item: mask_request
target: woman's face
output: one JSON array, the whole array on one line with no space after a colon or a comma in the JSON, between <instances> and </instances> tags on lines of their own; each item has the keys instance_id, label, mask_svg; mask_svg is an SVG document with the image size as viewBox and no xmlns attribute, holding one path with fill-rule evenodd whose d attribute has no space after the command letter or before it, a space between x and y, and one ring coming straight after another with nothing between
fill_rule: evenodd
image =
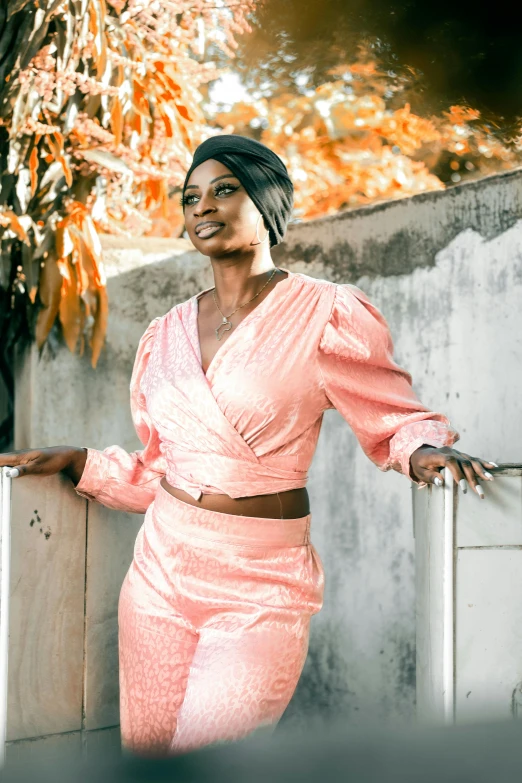
<instances>
[{"instance_id":1,"label":"woman's face","mask_svg":"<svg viewBox=\"0 0 522 783\"><path fill-rule=\"evenodd\" d=\"M256 232L257 223L259 219L259 238L264 239L266 231L259 212L239 180L225 165L210 158L195 168L190 177L183 195L183 201L186 229L190 238L196 249L206 256L217 257L243 249L247 250L259 242Z\"/></svg>"}]
</instances>

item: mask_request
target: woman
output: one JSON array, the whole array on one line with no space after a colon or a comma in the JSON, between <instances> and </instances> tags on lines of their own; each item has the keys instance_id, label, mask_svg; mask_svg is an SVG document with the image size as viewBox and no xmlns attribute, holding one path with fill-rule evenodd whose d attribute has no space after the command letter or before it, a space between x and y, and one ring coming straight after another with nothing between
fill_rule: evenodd
<instances>
[{"instance_id":1,"label":"woman","mask_svg":"<svg viewBox=\"0 0 522 783\"><path fill-rule=\"evenodd\" d=\"M336 407L352 427L365 453L381 470L396 469L421 486L444 483L440 471L447 466L465 491L466 481L482 496L478 479L493 480L485 468L497 466L451 449L458 436L444 416L427 410L413 394L410 375L393 362L391 338L384 318L356 286L334 284L274 267L269 248L282 240L292 207L293 187L283 162L264 145L244 137L223 135L207 140L197 149L183 188L186 229L195 247L210 258L216 286L176 306L150 324L139 345L131 382L131 413L144 450L129 454L116 446L103 450L60 447L2 455L0 464L16 467L14 475L64 473L71 477L79 494L113 508L146 513L119 601L121 723L124 746L142 754L171 754L246 735L263 724L276 725L294 692L306 657L310 616L322 608L323 568L309 539L310 517L306 480L325 409Z\"/></svg>"}]
</instances>

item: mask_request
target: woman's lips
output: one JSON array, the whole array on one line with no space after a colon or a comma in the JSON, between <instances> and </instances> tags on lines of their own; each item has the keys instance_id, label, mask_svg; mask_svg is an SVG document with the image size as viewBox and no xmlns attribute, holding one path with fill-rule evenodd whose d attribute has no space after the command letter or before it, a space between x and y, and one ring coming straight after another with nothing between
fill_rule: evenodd
<instances>
[{"instance_id":1,"label":"woman's lips","mask_svg":"<svg viewBox=\"0 0 522 783\"><path fill-rule=\"evenodd\" d=\"M224 224L219 224L213 223L204 226L196 232L199 239L200 238L208 238L212 236L217 233L220 229L224 227Z\"/></svg>"}]
</instances>

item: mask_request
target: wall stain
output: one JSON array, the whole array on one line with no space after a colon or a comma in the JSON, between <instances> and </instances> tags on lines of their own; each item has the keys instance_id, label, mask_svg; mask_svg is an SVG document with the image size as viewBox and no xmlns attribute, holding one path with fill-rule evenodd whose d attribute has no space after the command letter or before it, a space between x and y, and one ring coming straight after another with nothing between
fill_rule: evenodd
<instances>
[{"instance_id":1,"label":"wall stain","mask_svg":"<svg viewBox=\"0 0 522 783\"><path fill-rule=\"evenodd\" d=\"M398 661L397 668L397 676L396 691L403 697L407 697L415 693L416 683L416 653L415 644L404 638L400 638L395 644Z\"/></svg>"},{"instance_id":2,"label":"wall stain","mask_svg":"<svg viewBox=\"0 0 522 783\"><path fill-rule=\"evenodd\" d=\"M437 254L444 249L463 231L476 231L484 240L491 240L513 227L522 216L522 193L506 187L508 180L522 178L519 170L483 178L477 182L468 182L445 191L428 193L353 209L307 222L289 225L285 242L273 249L277 263L302 262L309 267L328 268L328 278L334 282L355 281L363 276L384 277L411 274L416 268L435 267ZM367 233L366 225L379 225L379 221L384 225L382 240ZM354 242L347 242L345 236L354 236ZM311 244L305 240L313 235L315 241ZM324 239L324 243L317 243L318 234ZM436 210L437 220L431 217Z\"/></svg>"},{"instance_id":3,"label":"wall stain","mask_svg":"<svg viewBox=\"0 0 522 783\"><path fill-rule=\"evenodd\" d=\"M344 644L336 628L330 624L323 628L320 636L312 637L305 666L292 700L282 720L288 724L303 716L307 720L326 720L338 718L339 714L346 716L358 710L360 701L356 692L351 686L351 680L346 661L343 656Z\"/></svg>"}]
</instances>

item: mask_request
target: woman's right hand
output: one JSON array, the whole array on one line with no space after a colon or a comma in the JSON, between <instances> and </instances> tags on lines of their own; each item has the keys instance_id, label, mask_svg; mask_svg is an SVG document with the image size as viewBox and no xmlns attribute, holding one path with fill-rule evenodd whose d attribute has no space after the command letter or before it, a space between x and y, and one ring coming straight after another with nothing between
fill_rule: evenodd
<instances>
[{"instance_id":1,"label":"woman's right hand","mask_svg":"<svg viewBox=\"0 0 522 783\"><path fill-rule=\"evenodd\" d=\"M69 476L75 485L79 482L84 469L87 457L87 449L67 446L58 446L42 449L29 449L0 454L0 467L6 466L12 468L11 477L15 478L27 475L47 476L62 472Z\"/></svg>"}]
</instances>

